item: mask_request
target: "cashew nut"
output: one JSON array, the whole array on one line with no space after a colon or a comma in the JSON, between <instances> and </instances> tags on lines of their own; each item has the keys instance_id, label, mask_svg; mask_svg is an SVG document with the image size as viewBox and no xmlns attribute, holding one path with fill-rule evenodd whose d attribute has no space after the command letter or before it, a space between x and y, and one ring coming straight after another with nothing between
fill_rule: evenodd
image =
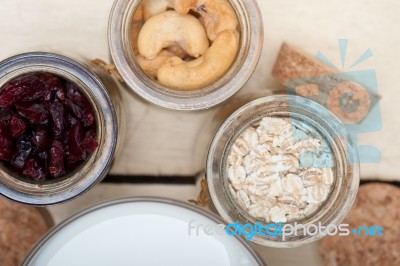
<instances>
[{"instance_id":1,"label":"cashew nut","mask_svg":"<svg viewBox=\"0 0 400 266\"><path fill-rule=\"evenodd\" d=\"M150 77L154 79L156 79L158 69L170 58L176 55L167 50L162 50L158 56L154 59L149 60L140 55L137 55L136 58L143 71Z\"/></svg>"},{"instance_id":2,"label":"cashew nut","mask_svg":"<svg viewBox=\"0 0 400 266\"><path fill-rule=\"evenodd\" d=\"M150 77L154 79L156 79L158 70L166 61L168 59L174 56L176 56L182 59L183 59L187 58L187 54L180 46L176 45L172 46L167 48L168 49L163 49L155 59L149 60L140 55L137 55L136 58L143 71Z\"/></svg>"},{"instance_id":3,"label":"cashew nut","mask_svg":"<svg viewBox=\"0 0 400 266\"><path fill-rule=\"evenodd\" d=\"M201 57L195 60L188 62L184 61L178 57L173 57L167 60L159 69L157 73L158 82L167 87L179 90L190 90L199 89L208 85L219 79L229 68L235 59L239 44L236 34L230 31L224 31L218 35L214 42L207 52Z\"/></svg>"},{"instance_id":4,"label":"cashew nut","mask_svg":"<svg viewBox=\"0 0 400 266\"><path fill-rule=\"evenodd\" d=\"M135 22L142 21L144 18L144 5L142 2L137 8L135 11L135 13L133 15L133 21Z\"/></svg>"},{"instance_id":5,"label":"cashew nut","mask_svg":"<svg viewBox=\"0 0 400 266\"><path fill-rule=\"evenodd\" d=\"M218 35L220 33L226 30L235 31L237 30L238 22L236 14L234 10L230 4L227 0L205 0L203 5L202 5L197 8L197 12L199 12L202 17L204 21L208 36L210 40L214 40Z\"/></svg>"},{"instance_id":6,"label":"cashew nut","mask_svg":"<svg viewBox=\"0 0 400 266\"><path fill-rule=\"evenodd\" d=\"M186 14L189 13L190 10L195 10L197 7L198 6L202 4L198 2L204 2L200 0L170 0L170 5L178 12L182 14Z\"/></svg>"},{"instance_id":7,"label":"cashew nut","mask_svg":"<svg viewBox=\"0 0 400 266\"><path fill-rule=\"evenodd\" d=\"M143 4L140 4L136 10L133 16L131 26L131 42L133 50L136 56L137 53L138 55L138 35L144 23L143 22Z\"/></svg>"},{"instance_id":8,"label":"cashew nut","mask_svg":"<svg viewBox=\"0 0 400 266\"><path fill-rule=\"evenodd\" d=\"M172 54L181 58L181 59L185 59L189 56L186 52L186 51L182 49L179 45L174 45L169 47L165 50L167 50L172 53Z\"/></svg>"},{"instance_id":9,"label":"cashew nut","mask_svg":"<svg viewBox=\"0 0 400 266\"><path fill-rule=\"evenodd\" d=\"M172 0L172 5L176 11L182 14L187 14L191 10L198 12L201 16L205 26L208 36L211 41L215 40L218 34L226 30L235 31L237 30L238 22L236 14L233 8L228 0Z\"/></svg>"},{"instance_id":10,"label":"cashew nut","mask_svg":"<svg viewBox=\"0 0 400 266\"><path fill-rule=\"evenodd\" d=\"M138 36L140 31L143 26L143 22L141 21L133 21L131 27L131 33L132 31L131 37L130 35L131 41L132 49L135 55L136 55L139 53L138 50Z\"/></svg>"},{"instance_id":11,"label":"cashew nut","mask_svg":"<svg viewBox=\"0 0 400 266\"><path fill-rule=\"evenodd\" d=\"M138 42L138 47L139 53L147 59L154 59L162 49L177 44L180 46L191 56L196 58L204 54L209 47L209 41L202 25L193 15L182 15L175 11L166 11L150 18L144 25L139 33Z\"/></svg>"},{"instance_id":12,"label":"cashew nut","mask_svg":"<svg viewBox=\"0 0 400 266\"><path fill-rule=\"evenodd\" d=\"M147 20L155 15L165 11L170 7L170 0L144 0L142 3L143 7L144 19L146 22Z\"/></svg>"},{"instance_id":13,"label":"cashew nut","mask_svg":"<svg viewBox=\"0 0 400 266\"><path fill-rule=\"evenodd\" d=\"M157 14L165 11L169 8L173 8L178 12L181 14L185 14L189 13L190 9L195 10L197 6L202 4L201 3L199 4L199 0L145 0L143 1L144 5L144 9L145 19L146 20L153 16Z\"/></svg>"}]
</instances>

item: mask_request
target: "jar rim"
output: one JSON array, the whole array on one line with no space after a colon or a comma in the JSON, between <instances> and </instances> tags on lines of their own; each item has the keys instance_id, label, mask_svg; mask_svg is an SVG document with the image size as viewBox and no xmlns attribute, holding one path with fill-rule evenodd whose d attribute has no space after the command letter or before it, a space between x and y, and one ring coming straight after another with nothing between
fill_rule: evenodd
<instances>
[{"instance_id":1,"label":"jar rim","mask_svg":"<svg viewBox=\"0 0 400 266\"><path fill-rule=\"evenodd\" d=\"M26 182L17 177L0 167L0 194L10 199L23 203L42 206L60 203L70 200L82 194L102 179L106 174L111 164L116 147L118 130L115 110L112 102L103 84L98 77L85 66L72 59L59 54L44 52L29 52L8 58L0 62L0 89L7 82L20 76L39 72L52 73L68 80L76 84L92 104L96 118L96 129L98 133L99 145L95 152L75 171L65 178L52 182L40 184L33 182Z\"/></svg>"},{"instance_id":2,"label":"jar rim","mask_svg":"<svg viewBox=\"0 0 400 266\"><path fill-rule=\"evenodd\" d=\"M108 32L108 39L111 56L115 65L123 79L130 89L142 98L149 102L162 107L175 110L184 110L191 111L208 109L223 102L235 94L247 81L251 76L259 60L261 53L263 41L263 25L260 11L255 0L242 1L234 0L228 1L241 11L244 15L241 23L241 39L246 41L247 47L240 47L237 56L245 56L244 54L238 54L246 50L246 58L234 62L229 71L220 80L215 83L215 89L211 89L212 85L200 90L205 92L197 95L193 92L186 92L180 96L178 90L173 93L171 89L165 92L159 88L164 88L150 80L143 72L136 62L130 58L125 51L130 48L125 43L126 38L124 33L127 29L126 25L130 20L134 13L132 10L136 10L142 0L115 0L110 14Z\"/></svg>"},{"instance_id":3,"label":"jar rim","mask_svg":"<svg viewBox=\"0 0 400 266\"><path fill-rule=\"evenodd\" d=\"M231 203L229 198L226 179L226 171L223 159L229 150L229 146L232 141L238 134L236 131L243 125L245 120L252 116L263 117L275 117L274 108L289 108L287 113L290 115L294 112L297 116L303 110L303 116L308 115L321 121L330 121L324 125L330 127L328 132L333 132L337 138L330 136L335 143L341 149L339 158L335 158L340 165L341 171L335 178L336 184L334 184L332 194L328 199L330 207L318 211L309 219L309 224L314 224L318 222L337 225L342 221L349 211L356 197L359 184L359 163L358 156L355 144L350 134L340 120L327 109L321 105L308 99L299 96L287 95L274 95L260 98L252 101L241 107L228 117L217 131L212 141L207 158L206 173L211 198L217 210L224 220L231 223L237 221L244 224L250 221ZM314 236L307 236L295 238L284 241L279 237L269 237L255 236L252 241L265 246L276 247L295 247L316 241L324 236L318 234ZM260 111L259 108L264 108Z\"/></svg>"}]
</instances>

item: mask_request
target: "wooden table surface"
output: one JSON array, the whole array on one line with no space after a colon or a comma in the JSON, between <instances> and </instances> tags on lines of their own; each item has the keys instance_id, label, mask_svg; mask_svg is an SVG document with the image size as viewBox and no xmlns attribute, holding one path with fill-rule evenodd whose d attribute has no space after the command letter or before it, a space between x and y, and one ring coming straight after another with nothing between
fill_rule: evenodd
<instances>
[{"instance_id":1,"label":"wooden table surface","mask_svg":"<svg viewBox=\"0 0 400 266\"><path fill-rule=\"evenodd\" d=\"M270 74L280 46L284 40L296 45L313 54L320 51L327 55L336 65L341 66L337 40L341 38L349 38L348 61L352 62L369 47L375 55L356 69L376 69L380 93L383 97L380 103L383 122L383 130L360 136L359 141L378 147L382 153L382 160L379 164L369 165L362 165L362 178L370 179L400 180L397 170L398 161L400 157L400 105L398 101L400 94L396 81L399 76L400 50L396 47L400 40L400 2L393 0L374 1L370 0L330 0L326 1L314 0L299 1L295 0L258 0L264 18L265 32L264 49L257 70L238 96L248 95L254 92L267 95L282 88ZM0 9L0 60L18 53L39 50L81 55L90 58L109 58L107 39L107 20L113 0L1 0ZM216 123L210 122L221 111L221 107L202 112L186 113L166 110L144 103L134 96L124 92L128 118L126 136L122 151L112 169L112 174L133 175L191 175L203 169L206 150ZM80 198L67 204L49 208L58 223L82 208L100 201L125 195L130 196L146 195L163 196L185 200L192 198L198 193L195 185L115 185L101 184ZM258 248L269 265L322 265L314 244L300 248L289 250Z\"/></svg>"},{"instance_id":2,"label":"wooden table surface","mask_svg":"<svg viewBox=\"0 0 400 266\"><path fill-rule=\"evenodd\" d=\"M376 69L380 93L383 97L380 103L383 122L383 130L359 136L359 142L375 146L381 150L382 159L379 164L361 166L363 179L375 179L400 180L396 167L400 158L400 120L398 99L400 95L396 80L399 74L400 50L396 47L400 40L400 17L398 13L400 9L400 2L393 0L374 1L370 0L343 0L331 1L309 0L305 1L287 0L258 0L264 18L265 30L264 48L260 62L252 78L240 92L239 96L255 92L266 95L275 90L283 89L270 74L280 46L284 40L296 45L313 54L321 51L330 58L333 63L340 67L340 57L337 40L341 38L349 39L348 63L353 62L369 47L375 56L353 70ZM0 59L22 52L41 50L83 55L88 58L109 58L107 39L107 22L113 0L1 0L0 11ZM206 111L190 113L165 110L140 101L136 96L123 92L128 118L126 136L122 151L112 169L112 174L131 175L192 175L203 169L205 154L212 135L210 122L221 107Z\"/></svg>"}]
</instances>

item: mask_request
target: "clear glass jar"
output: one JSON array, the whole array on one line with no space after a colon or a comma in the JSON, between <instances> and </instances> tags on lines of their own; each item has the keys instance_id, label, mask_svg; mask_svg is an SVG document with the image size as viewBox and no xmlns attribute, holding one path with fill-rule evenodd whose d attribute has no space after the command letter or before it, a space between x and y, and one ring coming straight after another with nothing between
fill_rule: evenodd
<instances>
[{"instance_id":1,"label":"clear glass jar","mask_svg":"<svg viewBox=\"0 0 400 266\"><path fill-rule=\"evenodd\" d=\"M62 178L50 181L38 182L23 180L4 167L0 167L0 194L19 202L36 205L48 205L65 202L79 196L100 181L107 173L111 165L116 150L120 127L123 116L120 103L121 100L117 83L109 76L103 73L93 65L83 65L67 57L53 53L36 52L22 54L6 59L0 63L0 88L10 81L20 76L32 73L42 72L55 74L77 85L91 103L96 117L97 135L99 146L78 169ZM91 70L98 72L99 76L95 75Z\"/></svg>"},{"instance_id":2,"label":"clear glass jar","mask_svg":"<svg viewBox=\"0 0 400 266\"><path fill-rule=\"evenodd\" d=\"M142 70L135 58L132 40L133 17L142 0L115 0L110 16L108 34L110 51L114 63L120 74L130 89L146 100L154 104L167 108L179 110L200 110L210 108L224 101L236 93L246 82L252 74L259 60L262 48L263 38L263 24L259 8L255 0L248 0L244 1L236 0L229 0L237 15L240 27L240 41L238 54L233 64L227 73L216 82L202 89L193 91L181 91L169 89L162 86L148 77Z\"/></svg>"},{"instance_id":3,"label":"clear glass jar","mask_svg":"<svg viewBox=\"0 0 400 266\"><path fill-rule=\"evenodd\" d=\"M359 184L359 170L358 155L353 141L344 125L324 107L308 99L297 96L278 95L265 97L255 100L243 106L226 119L217 132L210 147L207 161L206 172L210 195L215 206L220 215L229 223L233 223L237 221L241 224L257 224L258 220L251 216L241 208L232 196L228 186L227 171L227 158L234 142L241 133L250 126L256 124L264 117L277 117L294 119L318 131L332 151L334 180L330 194L321 207L310 216L297 221L287 222L292 225L296 222L308 226L312 224L325 226L330 224L337 225L342 221L349 211L355 199ZM252 239L253 242L270 247L295 247L316 241L324 236L320 234L312 235L308 234L304 235L304 230L300 229L296 235L286 236L285 240L280 236L258 235Z\"/></svg>"}]
</instances>

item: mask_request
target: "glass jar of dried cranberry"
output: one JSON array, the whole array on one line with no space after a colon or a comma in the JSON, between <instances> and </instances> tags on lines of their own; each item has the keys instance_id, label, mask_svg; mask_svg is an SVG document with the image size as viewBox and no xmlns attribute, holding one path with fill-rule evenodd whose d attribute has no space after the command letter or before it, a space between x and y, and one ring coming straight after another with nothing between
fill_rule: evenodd
<instances>
[{"instance_id":1,"label":"glass jar of dried cranberry","mask_svg":"<svg viewBox=\"0 0 400 266\"><path fill-rule=\"evenodd\" d=\"M59 54L36 52L17 55L0 62L0 194L19 202L37 205L48 205L68 201L80 195L92 187L104 177L109 169L116 151L122 116L118 83L111 77L103 73L94 65L85 65Z\"/></svg>"}]
</instances>

